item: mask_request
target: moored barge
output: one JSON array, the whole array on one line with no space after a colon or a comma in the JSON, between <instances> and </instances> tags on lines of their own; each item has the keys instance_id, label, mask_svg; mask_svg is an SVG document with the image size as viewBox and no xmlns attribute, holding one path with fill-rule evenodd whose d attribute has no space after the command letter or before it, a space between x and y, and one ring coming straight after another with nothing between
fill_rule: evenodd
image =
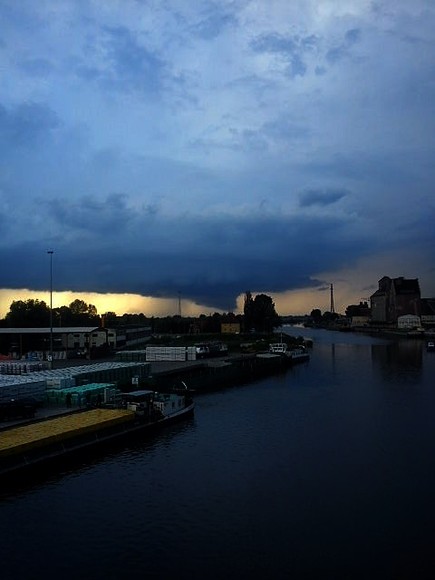
<instances>
[{"instance_id":1,"label":"moored barge","mask_svg":"<svg viewBox=\"0 0 435 580\"><path fill-rule=\"evenodd\" d=\"M191 416L194 412L194 402L185 394L164 394L146 390L123 394L119 407L90 409L7 429L0 433L0 476L8 475L53 460L124 437L140 437L167 424Z\"/></svg>"}]
</instances>

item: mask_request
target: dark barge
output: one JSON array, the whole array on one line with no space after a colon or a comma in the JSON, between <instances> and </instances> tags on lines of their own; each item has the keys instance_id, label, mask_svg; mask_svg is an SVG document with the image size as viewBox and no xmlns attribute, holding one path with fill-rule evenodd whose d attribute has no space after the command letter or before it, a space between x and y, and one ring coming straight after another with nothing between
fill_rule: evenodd
<instances>
[{"instance_id":1,"label":"dark barge","mask_svg":"<svg viewBox=\"0 0 435 580\"><path fill-rule=\"evenodd\" d=\"M65 456L109 443L114 440L130 437L134 438L143 437L147 434L168 424L192 416L194 412L194 404L188 395L154 393L148 390L127 393L120 408L98 408L76 412L3 430L0 437L0 476L5 476L36 467L43 463L61 458Z\"/></svg>"},{"instance_id":2,"label":"dark barge","mask_svg":"<svg viewBox=\"0 0 435 580\"><path fill-rule=\"evenodd\" d=\"M308 354L302 358L292 358L283 354L266 352L236 355L219 359L204 360L183 364L175 362L153 363L150 377L145 381L151 389L158 391L170 391L182 384L186 384L192 393L199 394L204 392L226 388L249 383L274 374L284 373L291 367L302 362L307 362L310 358Z\"/></svg>"}]
</instances>

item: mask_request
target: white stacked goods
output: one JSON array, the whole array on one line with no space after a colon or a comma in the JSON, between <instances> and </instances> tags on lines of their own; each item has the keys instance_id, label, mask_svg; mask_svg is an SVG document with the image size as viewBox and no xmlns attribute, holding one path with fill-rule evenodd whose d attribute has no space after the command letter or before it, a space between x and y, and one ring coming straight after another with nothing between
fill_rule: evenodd
<instances>
[{"instance_id":1,"label":"white stacked goods","mask_svg":"<svg viewBox=\"0 0 435 580\"><path fill-rule=\"evenodd\" d=\"M50 377L46 379L47 388L54 389L62 389L75 387L76 382L74 378L70 376L59 376L55 377Z\"/></svg>"},{"instance_id":2,"label":"white stacked goods","mask_svg":"<svg viewBox=\"0 0 435 580\"><path fill-rule=\"evenodd\" d=\"M8 375L18 375L41 371L45 366L39 361L15 361L13 362L4 362L0 363L0 373Z\"/></svg>"},{"instance_id":3,"label":"white stacked goods","mask_svg":"<svg viewBox=\"0 0 435 580\"><path fill-rule=\"evenodd\" d=\"M122 351L116 352L115 359L118 362L146 362L146 349L142 350L132 350Z\"/></svg>"},{"instance_id":4,"label":"white stacked goods","mask_svg":"<svg viewBox=\"0 0 435 580\"><path fill-rule=\"evenodd\" d=\"M148 362L161 361L186 361L186 347L174 347L154 346L150 346L146 348L146 359Z\"/></svg>"},{"instance_id":5,"label":"white stacked goods","mask_svg":"<svg viewBox=\"0 0 435 580\"><path fill-rule=\"evenodd\" d=\"M187 360L191 361L196 360L197 356L196 349L195 345L191 347L187 347Z\"/></svg>"},{"instance_id":6,"label":"white stacked goods","mask_svg":"<svg viewBox=\"0 0 435 580\"><path fill-rule=\"evenodd\" d=\"M150 373L150 364L146 363L131 363L107 362L59 369L47 370L33 373L30 375L17 375L9 376L0 374L0 389L6 387L9 389L4 391L6 398L12 398L20 396L21 391L23 384L32 382L36 385L41 385L44 392L47 388L47 382L50 382L49 389L57 388L60 390L64 388L71 388L77 384L84 383L100 383L105 382L118 383L116 382L131 383L131 377L146 378Z\"/></svg>"},{"instance_id":7,"label":"white stacked goods","mask_svg":"<svg viewBox=\"0 0 435 580\"><path fill-rule=\"evenodd\" d=\"M46 380L36 380L27 376L6 376L2 375L0 378L0 402L4 402L12 399L32 397L40 401L44 401L46 390Z\"/></svg>"}]
</instances>

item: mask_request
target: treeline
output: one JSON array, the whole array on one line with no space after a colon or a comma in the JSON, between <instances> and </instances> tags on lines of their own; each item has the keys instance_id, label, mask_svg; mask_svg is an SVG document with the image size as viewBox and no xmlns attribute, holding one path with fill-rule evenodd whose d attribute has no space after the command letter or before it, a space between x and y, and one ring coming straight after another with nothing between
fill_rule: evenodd
<instances>
[{"instance_id":1,"label":"treeline","mask_svg":"<svg viewBox=\"0 0 435 580\"><path fill-rule=\"evenodd\" d=\"M51 313L49 307L44 301L35 299L13 301L8 312L3 320L0 321L2 327L20 328L21 327L33 328L49 327L52 316L53 326L98 326L100 322L96 307L81 300L75 300L68 306L62 306L57 308L53 308Z\"/></svg>"},{"instance_id":2,"label":"treeline","mask_svg":"<svg viewBox=\"0 0 435 580\"><path fill-rule=\"evenodd\" d=\"M220 333L222 323L240 324L240 332L270 332L281 325L281 319L276 312L274 303L270 297L264 294L259 294L254 297L249 291L245 293L244 314L224 313L215 312L211 315L202 314L197 317L182 317L178 315L163 317L147 317L142 313L117 315L113 312L109 312L99 315L95 306L79 299L75 300L68 306L55 307L51 312L49 306L42 300L33 299L13 301L4 319L0 320L0 326L4 328L31 328L56 327L100 326L108 328L114 328L118 326L133 325L150 326L153 333L170 334Z\"/></svg>"}]
</instances>

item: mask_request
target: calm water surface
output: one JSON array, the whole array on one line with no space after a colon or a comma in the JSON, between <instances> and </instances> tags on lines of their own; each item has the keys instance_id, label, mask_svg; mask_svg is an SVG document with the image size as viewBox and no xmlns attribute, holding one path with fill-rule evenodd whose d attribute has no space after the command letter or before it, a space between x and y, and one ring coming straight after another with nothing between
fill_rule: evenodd
<instances>
[{"instance_id":1,"label":"calm water surface","mask_svg":"<svg viewBox=\"0 0 435 580\"><path fill-rule=\"evenodd\" d=\"M143 443L115 448L108 454L95 456L3 491L0 495L0 575L3 580L39 578L51 579L186 578L198 579L239 578L358 578L433 578L435 574L435 411L435 353L427 353L420 341L389 342L351 334L286 328L290 334L315 335L311 361L281 375L244 386L198 396L195 418L169 428Z\"/></svg>"}]
</instances>

